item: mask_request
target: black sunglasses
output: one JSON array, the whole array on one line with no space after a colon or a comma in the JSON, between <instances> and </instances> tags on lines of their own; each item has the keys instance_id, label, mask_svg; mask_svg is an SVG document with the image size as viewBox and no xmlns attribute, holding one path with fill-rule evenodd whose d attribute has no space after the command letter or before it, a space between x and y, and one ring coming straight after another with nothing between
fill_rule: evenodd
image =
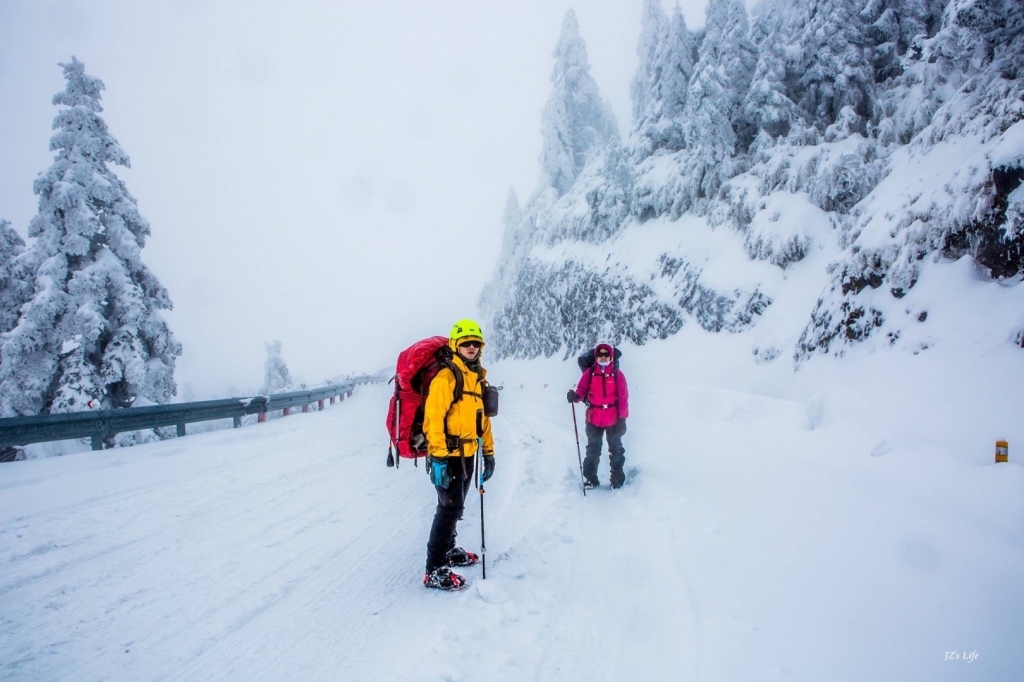
<instances>
[{"instance_id":1,"label":"black sunglasses","mask_svg":"<svg viewBox=\"0 0 1024 682\"><path fill-rule=\"evenodd\" d=\"M477 348L478 349L482 347L482 341L468 341L463 343L457 344L461 347Z\"/></svg>"},{"instance_id":2,"label":"black sunglasses","mask_svg":"<svg viewBox=\"0 0 1024 682\"><path fill-rule=\"evenodd\" d=\"M601 351L597 352L596 355L598 357L610 357L610 353L606 352L608 351Z\"/></svg>"}]
</instances>

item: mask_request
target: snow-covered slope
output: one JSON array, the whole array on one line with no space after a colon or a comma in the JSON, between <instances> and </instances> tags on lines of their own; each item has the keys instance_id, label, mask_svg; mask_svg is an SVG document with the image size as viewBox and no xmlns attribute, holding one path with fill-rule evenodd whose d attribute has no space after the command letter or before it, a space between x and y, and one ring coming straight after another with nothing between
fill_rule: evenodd
<instances>
[{"instance_id":1,"label":"snow-covered slope","mask_svg":"<svg viewBox=\"0 0 1024 682\"><path fill-rule=\"evenodd\" d=\"M1024 365L1019 352L999 340L960 330L946 309L933 309L922 329L939 324L945 341L926 353L855 348L843 360L818 356L796 373L782 363L757 364L742 336L705 333L693 324L668 340L626 347L623 365L631 386L626 488L581 493L572 415L563 395L578 375L573 363L550 360L508 361L491 367L491 377L503 385L501 413L495 420L497 468L485 494L489 577L472 568L469 589L456 595L427 591L420 583L435 495L421 467L385 468L387 386L361 387L352 399L318 413L129 448L0 465L0 680L723 680L1014 680L1024 666L1018 635L1024 628L1024 589L1016 568L1024 564L1024 434L1017 392ZM479 547L479 500L472 495L459 537L468 549ZM1010 464L993 464L994 439L1010 440Z\"/></svg>"},{"instance_id":2,"label":"snow-covered slope","mask_svg":"<svg viewBox=\"0 0 1024 682\"><path fill-rule=\"evenodd\" d=\"M967 286L971 309L992 311L985 324L1005 343L1024 347L1024 319L1019 311L1000 317L1000 288L1018 286L1024 272L1024 15L1011 0L930 0L914 3L769 0L758 5L751 25L739 0L710 0L704 32L688 33L678 9L669 21L657 0L647 1L638 50L640 61L632 91L635 118L627 138L577 150L574 183L552 183L549 155L542 155L539 185L521 208L514 194L505 213L503 250L493 278L480 298L497 356L521 358L573 353L601 341L639 343L666 338L692 322L711 332L749 333L751 351L767 362L782 357L790 368L820 354L841 355L866 340L874 347L918 338L926 301L906 299L924 278L961 282L965 259L989 286ZM542 114L544 149L562 149L567 131L587 132L594 123L568 109ZM771 334L780 341L765 351L758 328L778 303L796 296L804 307L777 315ZM818 274L795 285L782 283L809 258ZM572 91L571 85L555 80L552 98ZM639 261L631 257L640 242L653 253Z\"/></svg>"}]
</instances>

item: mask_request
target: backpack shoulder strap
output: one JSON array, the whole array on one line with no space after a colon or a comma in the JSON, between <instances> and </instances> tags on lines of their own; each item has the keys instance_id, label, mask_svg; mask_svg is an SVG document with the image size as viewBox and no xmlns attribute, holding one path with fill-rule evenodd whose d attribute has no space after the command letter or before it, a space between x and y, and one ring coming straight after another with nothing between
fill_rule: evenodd
<instances>
[{"instance_id":1,"label":"backpack shoulder strap","mask_svg":"<svg viewBox=\"0 0 1024 682\"><path fill-rule=\"evenodd\" d=\"M437 354L437 363L441 369L448 369L453 375L455 385L453 393L453 404L461 400L464 392L464 378L462 373L455 365L452 359L452 350L446 346L439 350Z\"/></svg>"},{"instance_id":2,"label":"backpack shoulder strap","mask_svg":"<svg viewBox=\"0 0 1024 682\"><path fill-rule=\"evenodd\" d=\"M453 399L443 419L444 431L446 442L451 440L451 436L448 424L448 413L454 405L462 399L464 391L464 376L452 360L452 350L446 346L438 350L436 361L440 367L439 371L446 369L452 373L454 381ZM463 465L465 468L465 463L463 460Z\"/></svg>"}]
</instances>

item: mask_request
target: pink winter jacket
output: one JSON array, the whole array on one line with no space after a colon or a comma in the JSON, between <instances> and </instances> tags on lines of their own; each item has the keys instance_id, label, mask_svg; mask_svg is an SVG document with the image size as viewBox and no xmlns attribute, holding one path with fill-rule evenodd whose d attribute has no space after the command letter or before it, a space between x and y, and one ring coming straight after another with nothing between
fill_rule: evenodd
<instances>
[{"instance_id":1,"label":"pink winter jacket","mask_svg":"<svg viewBox=\"0 0 1024 682\"><path fill-rule=\"evenodd\" d=\"M629 417L628 402L628 389L625 375L610 362L604 369L595 362L593 368L584 371L576 389L576 394L589 404L586 414L587 421L596 427L607 428L615 425L620 418L625 419Z\"/></svg>"}]
</instances>

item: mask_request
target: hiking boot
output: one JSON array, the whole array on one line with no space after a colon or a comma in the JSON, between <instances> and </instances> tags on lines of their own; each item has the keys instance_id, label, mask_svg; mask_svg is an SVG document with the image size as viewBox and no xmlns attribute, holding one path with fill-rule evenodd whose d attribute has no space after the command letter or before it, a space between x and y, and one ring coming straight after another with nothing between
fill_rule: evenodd
<instances>
[{"instance_id":1,"label":"hiking boot","mask_svg":"<svg viewBox=\"0 0 1024 682\"><path fill-rule=\"evenodd\" d=\"M476 553L468 552L460 547L454 547L445 555L450 567L461 567L472 566L479 562L479 557Z\"/></svg>"},{"instance_id":2,"label":"hiking boot","mask_svg":"<svg viewBox=\"0 0 1024 682\"><path fill-rule=\"evenodd\" d=\"M442 566L429 573L425 574L423 581L424 586L428 588L438 589L448 591L456 591L462 589L466 584L465 578L451 571L450 567L446 566Z\"/></svg>"},{"instance_id":3,"label":"hiking boot","mask_svg":"<svg viewBox=\"0 0 1024 682\"><path fill-rule=\"evenodd\" d=\"M611 473L610 478L610 487L613 489L618 489L622 487L624 482L624 472L620 471L616 471Z\"/></svg>"},{"instance_id":4,"label":"hiking boot","mask_svg":"<svg viewBox=\"0 0 1024 682\"><path fill-rule=\"evenodd\" d=\"M584 482L584 490L591 490L599 486L599 481L595 478L591 479L586 479Z\"/></svg>"}]
</instances>

